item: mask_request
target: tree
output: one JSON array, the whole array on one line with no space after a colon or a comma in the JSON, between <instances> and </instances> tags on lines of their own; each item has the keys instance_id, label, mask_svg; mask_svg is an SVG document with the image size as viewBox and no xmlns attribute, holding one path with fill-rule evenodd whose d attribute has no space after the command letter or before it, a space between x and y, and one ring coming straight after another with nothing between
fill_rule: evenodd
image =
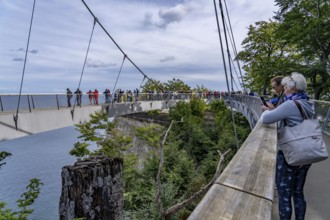
<instances>
[{"instance_id":1,"label":"tree","mask_svg":"<svg viewBox=\"0 0 330 220\"><path fill-rule=\"evenodd\" d=\"M289 56L288 55L292 49L277 38L276 33L279 27L279 23L270 20L269 22L263 21L256 22L254 26L250 25L247 37L243 40L242 45L244 50L238 53L237 59L244 61L243 69L246 71L245 81L247 82L247 87L254 91L264 94L268 94L271 77L272 78L277 75L286 75L292 70L292 66L290 64L293 57Z\"/></svg>"},{"instance_id":2,"label":"tree","mask_svg":"<svg viewBox=\"0 0 330 220\"><path fill-rule=\"evenodd\" d=\"M183 80L173 78L172 80L168 80L168 82L163 84L166 90L174 92L174 91L182 93L186 93L191 92L191 88L186 84L182 81Z\"/></svg>"},{"instance_id":3,"label":"tree","mask_svg":"<svg viewBox=\"0 0 330 220\"><path fill-rule=\"evenodd\" d=\"M26 192L25 192L21 195L21 199L17 200L18 207L22 210L16 211L14 211L5 207L6 204L4 202L0 202L0 220L27 220L29 215L33 213L33 209L29 209L28 207L31 206L38 197L40 193L40 187L44 184L39 180L41 179L32 178L34 179L31 179L27 187L26 188Z\"/></svg>"},{"instance_id":4,"label":"tree","mask_svg":"<svg viewBox=\"0 0 330 220\"><path fill-rule=\"evenodd\" d=\"M3 165L7 163L1 163L1 161L3 161L6 157L11 156L11 153L10 153L3 151L4 152L0 152L0 169L2 165Z\"/></svg>"},{"instance_id":5,"label":"tree","mask_svg":"<svg viewBox=\"0 0 330 220\"><path fill-rule=\"evenodd\" d=\"M22 209L18 211L14 211L10 209L6 208L5 209L6 203L4 202L0 202L0 220L27 220L29 215L33 213L34 209L28 209L29 205L30 207L38 197L40 193L40 187L44 184L38 179L34 178L29 181L30 182L26 188L27 191L22 194L20 199L18 201L17 199L18 207ZM12 155L11 153L5 152L0 152L0 162L6 158L7 157ZM5 164L6 163L0 163L0 169L2 167L1 166Z\"/></svg>"},{"instance_id":6,"label":"tree","mask_svg":"<svg viewBox=\"0 0 330 220\"><path fill-rule=\"evenodd\" d=\"M299 59L297 70L306 76L310 81L314 96L315 99L319 99L323 92L329 92L329 67L330 61L329 57L330 53L330 1L328 0L274 0L279 7L279 9L276 18L280 23L277 35L284 42L291 45L296 48Z\"/></svg>"},{"instance_id":7,"label":"tree","mask_svg":"<svg viewBox=\"0 0 330 220\"><path fill-rule=\"evenodd\" d=\"M96 155L103 154L109 157L117 157L121 158L125 155L122 154L131 146L131 137L126 136L115 127L114 123L109 121L105 113L101 113L95 112L95 114L90 114L91 121L80 124L75 125L79 131L82 135L78 137L82 139L82 142L78 141L78 142L74 144L74 148L69 153L81 159L87 156L92 155ZM88 149L90 142L95 142L97 145L97 149L92 152L91 153Z\"/></svg>"},{"instance_id":8,"label":"tree","mask_svg":"<svg viewBox=\"0 0 330 220\"><path fill-rule=\"evenodd\" d=\"M149 78L147 82L145 82L145 83L142 87L142 92L144 93L148 93L150 91L155 91L160 92L164 91L164 86L162 82L161 84L161 82L157 80L151 79L149 81Z\"/></svg>"}]
</instances>

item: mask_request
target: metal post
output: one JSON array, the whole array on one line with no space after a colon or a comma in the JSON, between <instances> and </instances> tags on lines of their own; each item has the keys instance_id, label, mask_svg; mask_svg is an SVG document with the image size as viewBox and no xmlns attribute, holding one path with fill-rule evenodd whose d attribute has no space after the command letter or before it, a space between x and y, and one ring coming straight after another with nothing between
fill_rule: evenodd
<instances>
[{"instance_id":1,"label":"metal post","mask_svg":"<svg viewBox=\"0 0 330 220\"><path fill-rule=\"evenodd\" d=\"M328 125L330 114L330 107L329 107L326 118L325 119L324 123L322 127L322 131L325 131L326 127L327 123Z\"/></svg>"},{"instance_id":2,"label":"metal post","mask_svg":"<svg viewBox=\"0 0 330 220\"><path fill-rule=\"evenodd\" d=\"M34 110L35 109L34 98L33 100L33 95L31 95L32 106Z\"/></svg>"},{"instance_id":3,"label":"metal post","mask_svg":"<svg viewBox=\"0 0 330 220\"><path fill-rule=\"evenodd\" d=\"M28 104L30 113L32 112L31 109L29 96L31 95L27 95Z\"/></svg>"},{"instance_id":4,"label":"metal post","mask_svg":"<svg viewBox=\"0 0 330 220\"><path fill-rule=\"evenodd\" d=\"M3 106L2 99L0 95L0 101L1 111L4 111Z\"/></svg>"},{"instance_id":5,"label":"metal post","mask_svg":"<svg viewBox=\"0 0 330 220\"><path fill-rule=\"evenodd\" d=\"M58 97L57 93L56 96L57 105L58 111L60 109Z\"/></svg>"}]
</instances>

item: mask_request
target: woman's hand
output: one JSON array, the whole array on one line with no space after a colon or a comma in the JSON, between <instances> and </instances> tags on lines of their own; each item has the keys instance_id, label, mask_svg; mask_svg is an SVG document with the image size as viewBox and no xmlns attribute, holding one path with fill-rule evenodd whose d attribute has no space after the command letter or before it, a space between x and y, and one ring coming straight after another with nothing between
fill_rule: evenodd
<instances>
[{"instance_id":1,"label":"woman's hand","mask_svg":"<svg viewBox=\"0 0 330 220\"><path fill-rule=\"evenodd\" d=\"M267 103L268 109L270 110L275 109L275 107L272 103L268 102Z\"/></svg>"},{"instance_id":2,"label":"woman's hand","mask_svg":"<svg viewBox=\"0 0 330 220\"><path fill-rule=\"evenodd\" d=\"M262 105L261 107L262 111L263 112L267 110L270 110L270 108L266 106ZM267 102L267 104L268 104L268 103Z\"/></svg>"}]
</instances>

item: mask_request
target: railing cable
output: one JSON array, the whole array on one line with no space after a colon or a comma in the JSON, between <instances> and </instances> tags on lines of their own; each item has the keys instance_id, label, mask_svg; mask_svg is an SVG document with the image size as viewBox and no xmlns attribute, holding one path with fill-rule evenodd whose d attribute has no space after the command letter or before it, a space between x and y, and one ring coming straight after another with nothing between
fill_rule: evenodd
<instances>
[{"instance_id":1,"label":"railing cable","mask_svg":"<svg viewBox=\"0 0 330 220\"><path fill-rule=\"evenodd\" d=\"M73 110L72 108L71 113L73 118L74 113L75 105L76 107L77 97L80 99L81 99L82 94L78 94L80 90L80 87L86 64L88 56L91 43L95 27L95 25L98 19L95 17L94 16L94 20L92 29L88 45L84 61L81 73L80 78L76 92L76 97L73 106ZM80 101L80 105L81 107L81 103Z\"/></svg>"},{"instance_id":2,"label":"railing cable","mask_svg":"<svg viewBox=\"0 0 330 220\"><path fill-rule=\"evenodd\" d=\"M123 60L119 71L117 77L113 90L112 94L116 94L114 93L116 88L116 87L119 77L121 73L124 62L127 56L126 55L125 53L123 59Z\"/></svg>"},{"instance_id":3,"label":"railing cable","mask_svg":"<svg viewBox=\"0 0 330 220\"><path fill-rule=\"evenodd\" d=\"M35 8L35 6L36 0L34 0L32 12L32 16L31 16L29 32L28 37L26 49L25 53L25 57L24 62L22 76L21 80L20 89L18 100L17 108L16 113L13 117L15 123L15 127L17 131L17 127L18 115L20 102L22 90L24 78L25 71L27 58L27 54L28 52L30 39L32 27L34 14Z\"/></svg>"},{"instance_id":4,"label":"railing cable","mask_svg":"<svg viewBox=\"0 0 330 220\"><path fill-rule=\"evenodd\" d=\"M237 51L234 37L232 29L232 27L229 14L228 11L226 0L224 0L225 7L228 20L230 32L232 37L233 44L233 48L235 57L237 57ZM239 61L237 58L237 63L238 67L242 82L243 89L245 90L245 85L243 81L243 78L240 65Z\"/></svg>"},{"instance_id":5,"label":"railing cable","mask_svg":"<svg viewBox=\"0 0 330 220\"><path fill-rule=\"evenodd\" d=\"M224 16L223 9L222 5L221 0L219 0L220 11L221 13L222 20L224 31L225 40L227 49L228 59L230 70L230 71L232 82L233 85L233 79L231 66L230 63L230 54L228 46L228 41L226 31ZM238 149L239 147L237 134L235 122L234 112L233 111L231 106L232 119L233 121L233 127L234 129L236 142L237 148ZM232 88L233 86L232 84ZM233 87L232 89L233 91Z\"/></svg>"}]
</instances>

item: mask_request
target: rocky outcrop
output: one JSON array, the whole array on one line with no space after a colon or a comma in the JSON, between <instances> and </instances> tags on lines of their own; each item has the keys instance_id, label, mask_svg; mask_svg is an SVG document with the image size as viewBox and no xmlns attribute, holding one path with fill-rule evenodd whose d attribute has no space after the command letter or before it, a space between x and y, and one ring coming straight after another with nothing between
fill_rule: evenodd
<instances>
[{"instance_id":1,"label":"rocky outcrop","mask_svg":"<svg viewBox=\"0 0 330 220\"><path fill-rule=\"evenodd\" d=\"M149 146L145 141L136 136L136 132L135 128L138 127L145 127L155 125L160 125L157 123L153 123L149 121L144 119L140 114L134 114L134 116L132 115L127 116L123 117L123 116L118 117L115 119L116 127L119 130L124 133L124 134L132 137L132 147L127 150L126 153L133 153L137 155L138 159L138 163L137 165L138 169L142 169L143 168L143 164L146 159L146 158L150 156L150 151L155 150L154 148Z\"/></svg>"},{"instance_id":2,"label":"rocky outcrop","mask_svg":"<svg viewBox=\"0 0 330 220\"><path fill-rule=\"evenodd\" d=\"M100 156L98 157L93 157L87 160L77 162L72 166L66 166L62 168L62 193L60 199L59 209L60 219L63 220L81 218L89 220L104 219L123 220L123 181L122 177L123 167L123 163L122 159L116 159Z\"/></svg>"}]
</instances>

